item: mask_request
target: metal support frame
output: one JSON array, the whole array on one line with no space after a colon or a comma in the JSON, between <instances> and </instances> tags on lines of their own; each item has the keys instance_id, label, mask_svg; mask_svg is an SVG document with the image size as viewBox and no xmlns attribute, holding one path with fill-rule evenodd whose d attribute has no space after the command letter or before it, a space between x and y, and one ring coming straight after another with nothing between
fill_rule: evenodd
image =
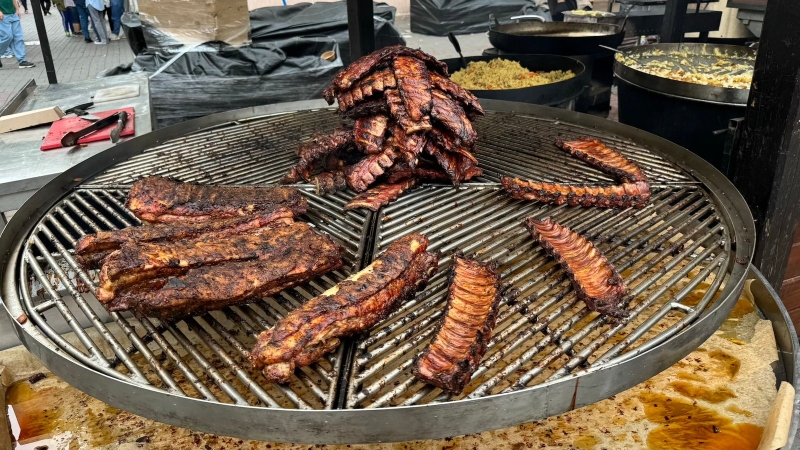
<instances>
[{"instance_id":1,"label":"metal support frame","mask_svg":"<svg viewBox=\"0 0 800 450\"><path fill-rule=\"evenodd\" d=\"M48 37L46 32L46 28L43 17L43 13L40 2L32 0L31 5L33 12L35 23L46 70L49 84L56 84L58 83Z\"/></svg>"},{"instance_id":2,"label":"metal support frame","mask_svg":"<svg viewBox=\"0 0 800 450\"><path fill-rule=\"evenodd\" d=\"M800 220L800 148L800 27L800 11L795 0L770 0L765 15L764 26L744 123L734 146L731 168L731 179L746 199L753 213L758 231L754 263L776 290L780 290L790 255L792 238Z\"/></svg>"},{"instance_id":3,"label":"metal support frame","mask_svg":"<svg viewBox=\"0 0 800 450\"><path fill-rule=\"evenodd\" d=\"M348 26L349 31L351 60L354 61L361 57L375 51L375 43L373 17L373 5L372 0L347 0Z\"/></svg>"},{"instance_id":4,"label":"metal support frame","mask_svg":"<svg viewBox=\"0 0 800 450\"><path fill-rule=\"evenodd\" d=\"M689 0L669 0L667 3L661 33L661 43L667 43L682 42L684 35L684 28Z\"/></svg>"}]
</instances>

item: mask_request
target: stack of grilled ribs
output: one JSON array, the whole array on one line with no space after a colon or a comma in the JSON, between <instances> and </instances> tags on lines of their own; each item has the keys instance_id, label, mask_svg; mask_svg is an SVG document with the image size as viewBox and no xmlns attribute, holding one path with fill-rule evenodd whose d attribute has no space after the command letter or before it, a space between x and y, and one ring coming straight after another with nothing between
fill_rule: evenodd
<instances>
[{"instance_id":1,"label":"stack of grilled ribs","mask_svg":"<svg viewBox=\"0 0 800 450\"><path fill-rule=\"evenodd\" d=\"M286 184L302 180L315 183L319 193L334 192L347 186L360 193L345 208L366 208L375 210L395 199L421 180L449 180L455 185L480 175L481 171L472 152L477 136L470 119L484 113L475 96L450 80L446 65L424 52L401 46L385 48L359 59L338 74L324 95L329 104L338 99L340 113L348 120L345 126L328 134L315 136L312 141L302 144L297 152L300 160L283 179Z\"/></svg>"},{"instance_id":2,"label":"stack of grilled ribs","mask_svg":"<svg viewBox=\"0 0 800 450\"><path fill-rule=\"evenodd\" d=\"M308 224L293 221L293 217L306 212L307 202L299 191L291 188L219 187L182 183L167 178L149 177L136 182L130 191L127 206L139 218L153 224L85 236L76 246L76 254L86 268L100 268L97 299L110 311L136 310L152 317L169 320L241 303L277 293L285 289L308 281L341 266L340 248L328 237L315 232Z\"/></svg>"}]
</instances>

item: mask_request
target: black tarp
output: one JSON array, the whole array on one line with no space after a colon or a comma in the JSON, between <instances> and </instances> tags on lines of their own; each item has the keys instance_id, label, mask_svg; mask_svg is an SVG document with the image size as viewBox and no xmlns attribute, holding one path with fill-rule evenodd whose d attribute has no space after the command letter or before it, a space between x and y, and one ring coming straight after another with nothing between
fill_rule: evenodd
<instances>
[{"instance_id":1,"label":"black tarp","mask_svg":"<svg viewBox=\"0 0 800 450\"><path fill-rule=\"evenodd\" d=\"M511 16L517 15L525 7L534 5L533 0L410 0L410 23L412 32L430 35L443 36L450 32L457 34L465 34L486 32L489 28L489 15L493 14L502 23L508 23Z\"/></svg>"},{"instance_id":2,"label":"black tarp","mask_svg":"<svg viewBox=\"0 0 800 450\"><path fill-rule=\"evenodd\" d=\"M220 42L210 42L194 47L173 46L176 42L159 41L159 51L149 47L154 36L145 32L149 48L137 55L130 71L150 73L151 105L159 127L219 112L251 106L321 98L321 93L340 69L350 61L346 6L344 1L260 8L250 12L252 44L235 48ZM375 3L375 16L376 46L380 48L385 46L406 43L393 25L396 9L383 3ZM332 50L336 56L333 61L322 60L321 55ZM104 73L110 75L125 71L121 68Z\"/></svg>"},{"instance_id":3,"label":"black tarp","mask_svg":"<svg viewBox=\"0 0 800 450\"><path fill-rule=\"evenodd\" d=\"M133 72L144 71L150 73L150 86L151 106L159 127L163 127L186 120L229 110L260 105L321 98L321 93L343 66L341 57L329 62L320 57L324 52L333 51L338 55L340 51L337 43L330 37L296 37L273 42L255 43L248 47L222 49L218 51L189 52L174 54L160 52L139 54L132 67Z\"/></svg>"}]
</instances>

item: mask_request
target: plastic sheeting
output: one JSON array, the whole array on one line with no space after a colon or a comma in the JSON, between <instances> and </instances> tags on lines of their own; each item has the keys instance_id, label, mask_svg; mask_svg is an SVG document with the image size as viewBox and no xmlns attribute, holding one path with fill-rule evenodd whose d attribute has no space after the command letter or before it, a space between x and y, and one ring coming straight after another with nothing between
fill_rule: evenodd
<instances>
[{"instance_id":1,"label":"plastic sheeting","mask_svg":"<svg viewBox=\"0 0 800 450\"><path fill-rule=\"evenodd\" d=\"M343 66L338 45L332 38L327 37L293 38L267 43L255 43L248 47L230 48L216 52L187 52L174 55L162 52L141 54L136 59L132 68L134 72L145 71L150 73L151 106L159 128L187 120L229 110L268 104L321 98L321 93ZM321 58L322 54L332 50L337 56L332 62Z\"/></svg>"},{"instance_id":2,"label":"plastic sheeting","mask_svg":"<svg viewBox=\"0 0 800 450\"><path fill-rule=\"evenodd\" d=\"M489 28L489 15L493 14L502 23L508 23L511 16L516 16L525 6L534 6L534 2L530 0L410 0L410 23L412 32L430 35L443 36L450 32L457 34L465 34L486 32Z\"/></svg>"},{"instance_id":3,"label":"plastic sheeting","mask_svg":"<svg viewBox=\"0 0 800 450\"><path fill-rule=\"evenodd\" d=\"M343 65L351 63L346 2L321 2L319 3L304 3L283 7L269 7L257 9L251 12L251 37L254 42L261 42L293 36L318 36L323 35L333 38L339 45ZM373 11L376 48L406 43L399 31L393 26L397 9L382 2L373 2Z\"/></svg>"},{"instance_id":4,"label":"plastic sheeting","mask_svg":"<svg viewBox=\"0 0 800 450\"><path fill-rule=\"evenodd\" d=\"M219 112L251 106L321 98L321 94L341 68L350 62L350 49L345 2L312 3L255 9L250 14L252 44L235 48L220 42L205 42L196 46L183 46L166 38L157 43L159 50L154 50L147 41L148 48L137 56L129 71L149 73L153 112L159 127ZM400 33L393 25L396 9L383 3L374 3L374 22L377 48L405 43ZM125 72L128 68L120 66L101 74L107 76ZM322 60L322 54L329 51L336 53L332 61ZM152 39L156 36L148 33L145 25L145 39Z\"/></svg>"}]
</instances>

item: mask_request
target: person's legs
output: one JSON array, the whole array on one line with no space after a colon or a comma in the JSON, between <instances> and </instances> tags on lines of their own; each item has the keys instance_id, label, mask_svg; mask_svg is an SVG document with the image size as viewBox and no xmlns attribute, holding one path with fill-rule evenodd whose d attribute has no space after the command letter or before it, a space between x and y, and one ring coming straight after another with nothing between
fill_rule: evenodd
<instances>
[{"instance_id":1,"label":"person's legs","mask_svg":"<svg viewBox=\"0 0 800 450\"><path fill-rule=\"evenodd\" d=\"M40 0L41 5L43 12L44 15L52 14L50 12L51 4L51 0Z\"/></svg>"},{"instance_id":2,"label":"person's legs","mask_svg":"<svg viewBox=\"0 0 800 450\"><path fill-rule=\"evenodd\" d=\"M21 5L22 3L25 12L28 13L28 7L27 0L21 0Z\"/></svg>"},{"instance_id":3,"label":"person's legs","mask_svg":"<svg viewBox=\"0 0 800 450\"><path fill-rule=\"evenodd\" d=\"M76 8L78 12L78 16L79 18L81 31L86 41L91 41L91 36L89 32L89 28L88 24L89 18L89 12L85 4L85 0L75 0Z\"/></svg>"},{"instance_id":4,"label":"person's legs","mask_svg":"<svg viewBox=\"0 0 800 450\"><path fill-rule=\"evenodd\" d=\"M112 30L113 35L119 36L121 31L121 17L124 11L124 0L111 0Z\"/></svg>"},{"instance_id":5,"label":"person's legs","mask_svg":"<svg viewBox=\"0 0 800 450\"><path fill-rule=\"evenodd\" d=\"M105 23L103 16L103 12L95 9L91 6L87 6L93 22L95 31L98 37L100 43L104 44L108 44L108 38L106 34Z\"/></svg>"},{"instance_id":6,"label":"person's legs","mask_svg":"<svg viewBox=\"0 0 800 450\"><path fill-rule=\"evenodd\" d=\"M82 33L82 28L80 25L79 14L77 8L73 6L74 7L68 7L67 10L68 11L73 32L76 35Z\"/></svg>"},{"instance_id":7,"label":"person's legs","mask_svg":"<svg viewBox=\"0 0 800 450\"><path fill-rule=\"evenodd\" d=\"M25 47L22 26L19 17L15 14L11 15L11 19L12 46L14 54L18 61L20 67L33 67L33 65L26 62L25 53Z\"/></svg>"},{"instance_id":8,"label":"person's legs","mask_svg":"<svg viewBox=\"0 0 800 450\"><path fill-rule=\"evenodd\" d=\"M11 15L5 15L4 19L0 23L0 55L5 54L11 47L12 40L13 38L11 22Z\"/></svg>"},{"instance_id":9,"label":"person's legs","mask_svg":"<svg viewBox=\"0 0 800 450\"><path fill-rule=\"evenodd\" d=\"M69 34L70 33L68 16L66 11L60 11L59 9L59 13L61 17L62 21L62 26L64 29L65 33Z\"/></svg>"}]
</instances>

